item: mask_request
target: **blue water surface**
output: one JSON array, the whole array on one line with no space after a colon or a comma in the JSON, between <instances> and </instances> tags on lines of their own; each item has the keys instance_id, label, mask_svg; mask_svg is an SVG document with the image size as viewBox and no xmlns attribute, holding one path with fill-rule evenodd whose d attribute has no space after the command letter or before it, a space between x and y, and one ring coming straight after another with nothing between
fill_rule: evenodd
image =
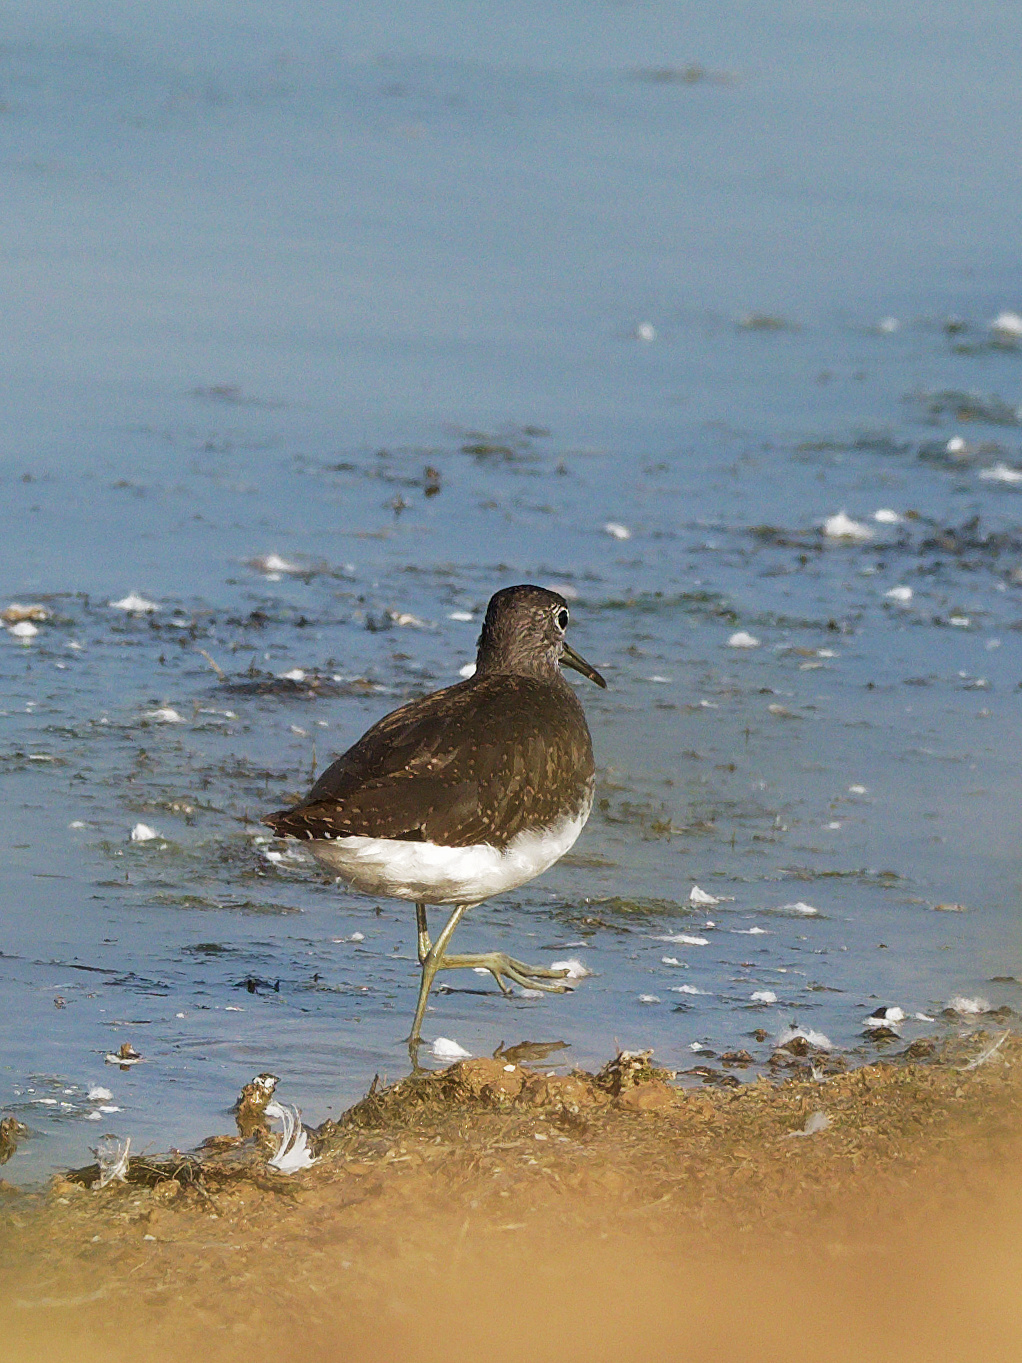
<instances>
[{"instance_id":1,"label":"blue water surface","mask_svg":"<svg viewBox=\"0 0 1022 1363\"><path fill-rule=\"evenodd\" d=\"M593 972L570 997L502 1000L485 979L450 976L425 1029L481 1054L522 1039L569 1041L565 1064L597 1065L624 1044L682 1071L706 1050L748 1049L761 1064L790 1022L821 1031L853 1062L876 1054L862 1021L880 1003L903 1007L905 1040L960 1024L935 1016L956 995L995 1007L1019 1003L1018 724L1022 614L1022 293L1018 277L1019 9L1006 5L503 4L163 5L29 3L5 18L0 53L2 601L45 608L36 636L0 636L0 1106L32 1129L3 1176L25 1182L81 1161L106 1130L159 1150L230 1128L229 1103L254 1072L271 1069L310 1123L338 1113L379 1073L399 1076L418 979L410 906L343 893L258 824L390 707L458 679L491 591L518 580L559 586L572 600L572 640L610 679L604 694L577 678L598 751L598 807L575 851L545 877L472 913L457 942L545 962L575 956ZM870 536L835 540L822 527L842 510ZM127 1040L145 1059L123 1071L103 1059ZM157 610L112 607L136 592ZM693 906L693 884L722 902Z\"/></svg>"}]
</instances>

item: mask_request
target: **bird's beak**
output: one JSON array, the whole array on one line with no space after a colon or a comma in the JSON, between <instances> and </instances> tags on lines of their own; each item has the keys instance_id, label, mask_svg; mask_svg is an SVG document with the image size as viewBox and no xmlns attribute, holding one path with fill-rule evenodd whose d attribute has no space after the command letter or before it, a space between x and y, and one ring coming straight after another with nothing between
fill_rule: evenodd
<instances>
[{"instance_id":1,"label":"bird's beak","mask_svg":"<svg viewBox=\"0 0 1022 1363\"><path fill-rule=\"evenodd\" d=\"M562 665L568 666L582 674L603 689L607 689L607 683L600 673L569 645L564 643L560 660Z\"/></svg>"}]
</instances>

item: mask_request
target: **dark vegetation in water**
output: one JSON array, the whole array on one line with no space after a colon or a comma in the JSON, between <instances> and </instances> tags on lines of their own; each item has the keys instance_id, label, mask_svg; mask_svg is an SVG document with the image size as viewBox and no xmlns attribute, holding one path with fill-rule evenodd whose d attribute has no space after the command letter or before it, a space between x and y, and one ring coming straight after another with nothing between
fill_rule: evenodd
<instances>
[{"instance_id":1,"label":"dark vegetation in water","mask_svg":"<svg viewBox=\"0 0 1022 1363\"><path fill-rule=\"evenodd\" d=\"M311 673L300 679L270 675L251 669L245 675L225 680L217 689L219 693L242 697L268 697L280 699L312 700L345 696L366 696L379 689L378 684L364 678L347 680Z\"/></svg>"},{"instance_id":2,"label":"dark vegetation in water","mask_svg":"<svg viewBox=\"0 0 1022 1363\"><path fill-rule=\"evenodd\" d=\"M1016 427L1022 425L1021 408L1006 401L997 395L951 389L921 395L913 400L920 403L928 416L940 418L949 417L958 422L970 423L974 422L1000 426Z\"/></svg>"}]
</instances>

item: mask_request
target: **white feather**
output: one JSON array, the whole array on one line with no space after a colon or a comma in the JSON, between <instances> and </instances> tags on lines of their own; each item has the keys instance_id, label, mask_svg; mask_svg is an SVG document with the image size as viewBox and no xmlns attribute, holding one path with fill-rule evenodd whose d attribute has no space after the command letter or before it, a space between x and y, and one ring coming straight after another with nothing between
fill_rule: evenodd
<instances>
[{"instance_id":1,"label":"white feather","mask_svg":"<svg viewBox=\"0 0 1022 1363\"><path fill-rule=\"evenodd\" d=\"M444 1037L437 1037L434 1041L431 1049L434 1057L443 1060L457 1060L471 1057L471 1052L464 1048L455 1040Z\"/></svg>"},{"instance_id":2,"label":"white feather","mask_svg":"<svg viewBox=\"0 0 1022 1363\"><path fill-rule=\"evenodd\" d=\"M100 1173L97 1186L100 1190L113 1181L126 1182L129 1163L130 1137L121 1142L115 1136L108 1136L103 1139L93 1151L96 1156Z\"/></svg>"},{"instance_id":3,"label":"white feather","mask_svg":"<svg viewBox=\"0 0 1022 1363\"><path fill-rule=\"evenodd\" d=\"M787 1138L808 1137L819 1133L829 1128L831 1121L830 1117L820 1109L807 1116L802 1130L787 1132Z\"/></svg>"},{"instance_id":4,"label":"white feather","mask_svg":"<svg viewBox=\"0 0 1022 1363\"><path fill-rule=\"evenodd\" d=\"M311 1166L316 1160L309 1149L307 1133L302 1125L299 1109L273 1101L264 1108L266 1116L280 1120L283 1126L283 1133L277 1153L267 1162L269 1166L285 1174L290 1174Z\"/></svg>"},{"instance_id":5,"label":"white feather","mask_svg":"<svg viewBox=\"0 0 1022 1363\"><path fill-rule=\"evenodd\" d=\"M973 1059L963 1066L957 1068L966 1071L974 1069L988 1062L999 1049L1010 1034L1010 1031L1005 1031L998 1040Z\"/></svg>"}]
</instances>

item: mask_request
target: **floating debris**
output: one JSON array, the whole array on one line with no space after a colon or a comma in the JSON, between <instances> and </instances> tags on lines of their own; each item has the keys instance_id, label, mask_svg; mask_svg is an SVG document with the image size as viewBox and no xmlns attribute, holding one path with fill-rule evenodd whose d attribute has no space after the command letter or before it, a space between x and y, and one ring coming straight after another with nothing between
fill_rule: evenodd
<instances>
[{"instance_id":1,"label":"floating debris","mask_svg":"<svg viewBox=\"0 0 1022 1363\"><path fill-rule=\"evenodd\" d=\"M132 592L120 600L116 601L111 601L107 604L112 608L132 614L144 614L156 612L160 609L159 604L149 600L136 593Z\"/></svg>"},{"instance_id":2,"label":"floating debris","mask_svg":"<svg viewBox=\"0 0 1022 1363\"><path fill-rule=\"evenodd\" d=\"M615 522L606 522L603 528L604 533L618 540L624 541L630 539L632 533L625 525Z\"/></svg>"},{"instance_id":3,"label":"floating debris","mask_svg":"<svg viewBox=\"0 0 1022 1363\"><path fill-rule=\"evenodd\" d=\"M819 912L816 908L802 901L795 901L797 902L785 904L779 907L775 912L793 914L806 917L811 916L818 916Z\"/></svg>"},{"instance_id":4,"label":"floating debris","mask_svg":"<svg viewBox=\"0 0 1022 1363\"><path fill-rule=\"evenodd\" d=\"M25 622L42 623L50 618L50 611L40 604L25 605L13 601L0 615L0 620L7 626Z\"/></svg>"},{"instance_id":5,"label":"floating debris","mask_svg":"<svg viewBox=\"0 0 1022 1363\"><path fill-rule=\"evenodd\" d=\"M301 566L289 561L274 553L258 556L247 561L247 566L267 576L272 580L279 580L283 574L299 574L304 571Z\"/></svg>"},{"instance_id":6,"label":"floating debris","mask_svg":"<svg viewBox=\"0 0 1022 1363\"><path fill-rule=\"evenodd\" d=\"M255 994L261 991L266 991L280 994L280 980L271 981L250 974L237 982L234 987L244 989L251 994ZM242 1011L235 1008L230 1011Z\"/></svg>"},{"instance_id":7,"label":"floating debris","mask_svg":"<svg viewBox=\"0 0 1022 1363\"><path fill-rule=\"evenodd\" d=\"M721 899L702 890L697 884L693 884L689 892L688 900L692 905L711 906L716 905L722 902Z\"/></svg>"},{"instance_id":8,"label":"floating debris","mask_svg":"<svg viewBox=\"0 0 1022 1363\"><path fill-rule=\"evenodd\" d=\"M709 945L708 939L690 934L681 933L656 936L653 940L660 941L672 944L677 944L695 946L704 946Z\"/></svg>"},{"instance_id":9,"label":"floating debris","mask_svg":"<svg viewBox=\"0 0 1022 1363\"><path fill-rule=\"evenodd\" d=\"M112 1098L112 1092L108 1089L100 1085L93 1085L88 1089L87 1096L88 1101L93 1102L109 1102Z\"/></svg>"},{"instance_id":10,"label":"floating debris","mask_svg":"<svg viewBox=\"0 0 1022 1363\"><path fill-rule=\"evenodd\" d=\"M534 439L548 436L549 432L545 428L526 426L520 429L507 429L500 435L491 436L483 432L467 432L467 441L460 446L461 453L470 455L482 464L509 463L529 463L537 459L532 443Z\"/></svg>"},{"instance_id":11,"label":"floating debris","mask_svg":"<svg viewBox=\"0 0 1022 1363\"><path fill-rule=\"evenodd\" d=\"M997 340L1012 342L1022 339L1022 314L1010 311L1003 311L989 323L989 328Z\"/></svg>"},{"instance_id":12,"label":"floating debris","mask_svg":"<svg viewBox=\"0 0 1022 1363\"><path fill-rule=\"evenodd\" d=\"M149 825L140 822L133 826L130 832L130 840L136 843L147 842L162 837L160 833Z\"/></svg>"},{"instance_id":13,"label":"floating debris","mask_svg":"<svg viewBox=\"0 0 1022 1363\"><path fill-rule=\"evenodd\" d=\"M160 707L151 711L143 712L142 718L156 723L177 724L186 722L183 716L176 710L171 707Z\"/></svg>"},{"instance_id":14,"label":"floating debris","mask_svg":"<svg viewBox=\"0 0 1022 1363\"><path fill-rule=\"evenodd\" d=\"M435 1059L452 1061L462 1059L471 1058L472 1053L464 1048L455 1040L441 1036L435 1039L431 1048L431 1052Z\"/></svg>"},{"instance_id":15,"label":"floating debris","mask_svg":"<svg viewBox=\"0 0 1022 1363\"><path fill-rule=\"evenodd\" d=\"M660 1004L662 1001L660 997L654 994L644 994L646 993L638 995L638 1001L643 1004L652 1005Z\"/></svg>"},{"instance_id":16,"label":"floating debris","mask_svg":"<svg viewBox=\"0 0 1022 1363\"><path fill-rule=\"evenodd\" d=\"M1022 470L1008 465L1003 462L999 462L993 466L979 470L978 477L983 480L1011 485L1017 485L1022 483Z\"/></svg>"},{"instance_id":17,"label":"floating debris","mask_svg":"<svg viewBox=\"0 0 1022 1363\"><path fill-rule=\"evenodd\" d=\"M857 542L865 542L874 538L874 531L866 525L851 519L843 510L838 513L829 517L825 520L823 528L825 536L832 539L845 540Z\"/></svg>"},{"instance_id":18,"label":"floating debris","mask_svg":"<svg viewBox=\"0 0 1022 1363\"><path fill-rule=\"evenodd\" d=\"M102 1104L94 1110L86 1114L84 1120L97 1122L103 1120L104 1115L120 1112L122 1110L119 1106L107 1104Z\"/></svg>"},{"instance_id":19,"label":"floating debris","mask_svg":"<svg viewBox=\"0 0 1022 1363\"><path fill-rule=\"evenodd\" d=\"M1008 403L995 394L986 395L973 391L968 392L955 389L946 389L923 395L927 411L934 416L952 415L956 420L985 422L995 425L1017 426L1022 423L1022 408Z\"/></svg>"},{"instance_id":20,"label":"floating debris","mask_svg":"<svg viewBox=\"0 0 1022 1363\"><path fill-rule=\"evenodd\" d=\"M913 598L914 593L912 587L905 585L898 585L887 590L884 594L885 598L899 603L906 604L910 602Z\"/></svg>"},{"instance_id":21,"label":"floating debris","mask_svg":"<svg viewBox=\"0 0 1022 1363\"><path fill-rule=\"evenodd\" d=\"M576 957L552 962L550 969L555 970L562 970L566 972L564 979L580 979L588 977L594 974L581 962Z\"/></svg>"},{"instance_id":22,"label":"floating debris","mask_svg":"<svg viewBox=\"0 0 1022 1363\"><path fill-rule=\"evenodd\" d=\"M229 678L227 673L211 655L206 649L198 649L197 651L208 663L221 682L228 682ZM233 712L223 712L225 715L234 718Z\"/></svg>"},{"instance_id":23,"label":"floating debris","mask_svg":"<svg viewBox=\"0 0 1022 1363\"><path fill-rule=\"evenodd\" d=\"M881 334L886 335L895 334L900 328L901 324L898 318L891 316L884 316L877 324L876 330Z\"/></svg>"},{"instance_id":24,"label":"floating debris","mask_svg":"<svg viewBox=\"0 0 1022 1363\"><path fill-rule=\"evenodd\" d=\"M630 73L630 79L655 85L691 85L703 83L724 84L734 84L735 78L731 73L709 70L696 63L691 63L683 67L661 66L637 68Z\"/></svg>"},{"instance_id":25,"label":"floating debris","mask_svg":"<svg viewBox=\"0 0 1022 1363\"><path fill-rule=\"evenodd\" d=\"M287 405L277 400L247 395L239 385L231 383L220 383L207 386L198 386L191 389L188 395L197 400L235 406L275 409Z\"/></svg>"},{"instance_id":26,"label":"floating debris","mask_svg":"<svg viewBox=\"0 0 1022 1363\"><path fill-rule=\"evenodd\" d=\"M766 989L754 991L750 997L752 1002L770 1005L777 1003L777 995L772 990Z\"/></svg>"},{"instance_id":27,"label":"floating debris","mask_svg":"<svg viewBox=\"0 0 1022 1363\"><path fill-rule=\"evenodd\" d=\"M135 1049L131 1043L126 1041L121 1045L116 1053L108 1053L105 1057L105 1062L126 1069L141 1062L144 1057Z\"/></svg>"},{"instance_id":28,"label":"floating debris","mask_svg":"<svg viewBox=\"0 0 1022 1363\"><path fill-rule=\"evenodd\" d=\"M873 513L873 520L880 524L891 525L900 524L904 519L902 515L896 511L890 508L881 508Z\"/></svg>"},{"instance_id":29,"label":"floating debris","mask_svg":"<svg viewBox=\"0 0 1022 1363\"><path fill-rule=\"evenodd\" d=\"M712 997L712 992L690 985L682 985L670 987L670 992L676 992L687 995Z\"/></svg>"},{"instance_id":30,"label":"floating debris","mask_svg":"<svg viewBox=\"0 0 1022 1363\"><path fill-rule=\"evenodd\" d=\"M790 321L780 316L756 312L749 312L739 317L736 324L740 328L745 330L773 332L787 330L798 330L798 324Z\"/></svg>"},{"instance_id":31,"label":"floating debris","mask_svg":"<svg viewBox=\"0 0 1022 1363\"><path fill-rule=\"evenodd\" d=\"M634 329L634 335L635 339L648 344L655 341L657 335L655 327L650 322L643 322L636 325Z\"/></svg>"},{"instance_id":32,"label":"floating debris","mask_svg":"<svg viewBox=\"0 0 1022 1363\"><path fill-rule=\"evenodd\" d=\"M959 903L948 902L937 904L933 906L933 912L945 912L964 913L968 911L965 905Z\"/></svg>"},{"instance_id":33,"label":"floating debris","mask_svg":"<svg viewBox=\"0 0 1022 1363\"><path fill-rule=\"evenodd\" d=\"M730 636L727 641L727 645L732 648L741 649L752 649L760 647L761 642L757 637L746 631L737 631Z\"/></svg>"},{"instance_id":34,"label":"floating debris","mask_svg":"<svg viewBox=\"0 0 1022 1363\"><path fill-rule=\"evenodd\" d=\"M390 608L386 614L392 622L399 627L409 627L423 629L427 629L431 627L428 622L409 612L401 612Z\"/></svg>"}]
</instances>

